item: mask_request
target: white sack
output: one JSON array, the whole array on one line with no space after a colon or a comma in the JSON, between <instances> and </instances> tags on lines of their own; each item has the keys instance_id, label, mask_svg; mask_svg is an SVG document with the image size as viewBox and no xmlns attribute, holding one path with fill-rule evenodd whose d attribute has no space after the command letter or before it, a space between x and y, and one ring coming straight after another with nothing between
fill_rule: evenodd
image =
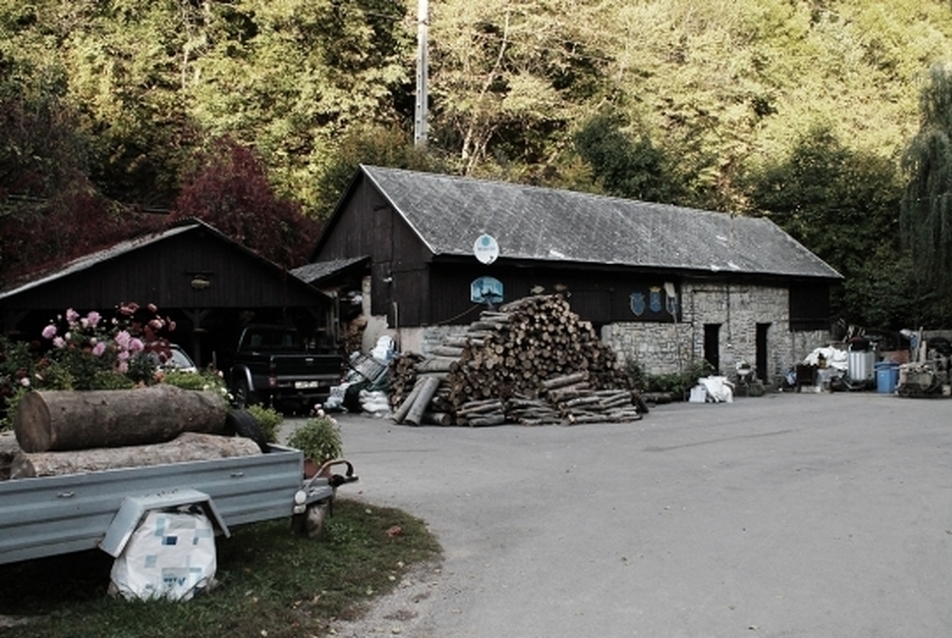
<instances>
[{"instance_id":1,"label":"white sack","mask_svg":"<svg viewBox=\"0 0 952 638\"><path fill-rule=\"evenodd\" d=\"M733 385L726 377L720 376L708 376L710 377L700 378L698 381L706 390L711 401L717 403L722 402L731 403L733 400Z\"/></svg>"},{"instance_id":2,"label":"white sack","mask_svg":"<svg viewBox=\"0 0 952 638\"><path fill-rule=\"evenodd\" d=\"M202 513L149 511L134 532L120 555L114 562L111 573L112 584L120 595L129 600L136 599L167 598L171 600L189 600L197 592L211 585L217 568L214 530L211 521Z\"/></svg>"}]
</instances>

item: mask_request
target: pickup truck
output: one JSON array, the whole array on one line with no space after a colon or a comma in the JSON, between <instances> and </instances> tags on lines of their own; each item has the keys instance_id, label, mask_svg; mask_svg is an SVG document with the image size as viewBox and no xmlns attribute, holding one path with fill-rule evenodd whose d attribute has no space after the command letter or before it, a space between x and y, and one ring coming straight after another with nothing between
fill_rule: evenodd
<instances>
[{"instance_id":1,"label":"pickup truck","mask_svg":"<svg viewBox=\"0 0 952 638\"><path fill-rule=\"evenodd\" d=\"M243 329L228 375L228 384L237 407L241 408L260 403L267 405L294 404L308 413L316 402L323 402L329 396L331 387L340 383L345 370L345 359L340 354L310 352L300 335L295 329L278 325L252 324Z\"/></svg>"}]
</instances>

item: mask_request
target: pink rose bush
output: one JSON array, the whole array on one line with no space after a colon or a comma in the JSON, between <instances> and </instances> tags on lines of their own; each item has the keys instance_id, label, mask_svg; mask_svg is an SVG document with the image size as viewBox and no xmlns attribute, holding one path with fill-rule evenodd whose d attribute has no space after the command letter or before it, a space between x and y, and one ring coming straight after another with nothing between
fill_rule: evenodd
<instances>
[{"instance_id":1,"label":"pink rose bush","mask_svg":"<svg viewBox=\"0 0 952 638\"><path fill-rule=\"evenodd\" d=\"M137 384L149 384L156 381L156 359L145 355L147 343L168 344L164 335L175 324L168 318L160 316L158 308L152 303L144 307L134 302L124 302L118 306L111 321L106 321L98 311L92 311L82 314L71 307L43 328L41 335L49 347L44 359L48 368L55 370L56 386L67 386L56 389L103 389L131 387ZM50 384L41 375L40 385L47 388Z\"/></svg>"}]
</instances>

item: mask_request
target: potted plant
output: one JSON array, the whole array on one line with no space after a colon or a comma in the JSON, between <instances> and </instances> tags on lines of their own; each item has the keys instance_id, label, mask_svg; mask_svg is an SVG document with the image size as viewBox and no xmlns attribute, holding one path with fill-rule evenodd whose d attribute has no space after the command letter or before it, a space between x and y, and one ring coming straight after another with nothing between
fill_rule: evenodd
<instances>
[{"instance_id":1,"label":"potted plant","mask_svg":"<svg viewBox=\"0 0 952 638\"><path fill-rule=\"evenodd\" d=\"M305 464L305 477L310 478L319 471L326 462L340 458L342 454L342 442L339 425L336 420L319 410L316 415L308 419L306 423L292 433L287 442L288 446L301 450L304 454Z\"/></svg>"}]
</instances>

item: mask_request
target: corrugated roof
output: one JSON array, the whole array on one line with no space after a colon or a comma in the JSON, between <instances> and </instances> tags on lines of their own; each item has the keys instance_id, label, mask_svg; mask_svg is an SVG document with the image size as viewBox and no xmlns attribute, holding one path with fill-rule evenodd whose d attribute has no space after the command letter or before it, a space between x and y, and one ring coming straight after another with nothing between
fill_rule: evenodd
<instances>
[{"instance_id":1,"label":"corrugated roof","mask_svg":"<svg viewBox=\"0 0 952 638\"><path fill-rule=\"evenodd\" d=\"M839 273L769 220L576 192L380 167L362 166L362 170L435 255L458 256L472 255L474 242L484 232L496 238L501 258L571 262L666 269L837 279L842 278Z\"/></svg>"},{"instance_id":2,"label":"corrugated roof","mask_svg":"<svg viewBox=\"0 0 952 638\"><path fill-rule=\"evenodd\" d=\"M313 283L329 275L337 272L365 260L369 260L369 256L362 256L360 257L339 259L310 263L303 266L292 269L290 273L307 283Z\"/></svg>"},{"instance_id":3,"label":"corrugated roof","mask_svg":"<svg viewBox=\"0 0 952 638\"><path fill-rule=\"evenodd\" d=\"M203 224L197 223L175 227L156 233L130 240L120 242L108 248L93 252L78 258L60 267L26 283L17 285L5 291L0 292L0 299L16 295L27 290L41 286L49 282L86 269L126 253L178 234L188 232Z\"/></svg>"}]
</instances>

